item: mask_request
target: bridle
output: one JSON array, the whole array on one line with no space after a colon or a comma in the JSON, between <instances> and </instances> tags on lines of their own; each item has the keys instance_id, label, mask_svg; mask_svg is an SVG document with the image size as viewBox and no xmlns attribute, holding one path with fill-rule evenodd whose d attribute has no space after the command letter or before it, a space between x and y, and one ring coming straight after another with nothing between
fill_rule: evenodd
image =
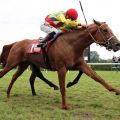
<instances>
[{"instance_id":1,"label":"bridle","mask_svg":"<svg viewBox=\"0 0 120 120\"><path fill-rule=\"evenodd\" d=\"M86 29L89 34L95 43L100 45L103 46L101 45L106 45L106 49L107 48L110 46L111 42L111 40L116 36L112 35L108 38L104 37L107 36L104 34L106 34L102 28L101 27L106 24L104 23L102 23L99 27L96 23L97 30L95 35L96 37L96 33L97 35L99 31L99 33L103 39L103 41L100 41L96 40L94 36L92 35L87 26L86 25Z\"/></svg>"},{"instance_id":2,"label":"bridle","mask_svg":"<svg viewBox=\"0 0 120 120\"><path fill-rule=\"evenodd\" d=\"M104 30L103 32L101 27L106 23L101 24L100 26L96 25L97 27L96 35L98 31L101 35L104 41L105 42L100 42L95 39L88 29L87 25L87 21L84 13L81 1L79 0L80 7L82 11L86 24L86 29L91 37L94 41L95 43L101 45L101 47L104 43L105 44L107 49L109 49L109 47L111 44L111 42L112 38L116 37L113 35L106 39L105 36Z\"/></svg>"}]
</instances>

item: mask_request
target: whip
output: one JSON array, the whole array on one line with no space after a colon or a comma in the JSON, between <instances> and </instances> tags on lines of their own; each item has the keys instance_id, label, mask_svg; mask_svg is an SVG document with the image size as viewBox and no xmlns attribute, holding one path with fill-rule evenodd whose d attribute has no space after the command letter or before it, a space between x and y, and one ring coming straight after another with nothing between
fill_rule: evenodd
<instances>
[{"instance_id":1,"label":"whip","mask_svg":"<svg viewBox=\"0 0 120 120\"><path fill-rule=\"evenodd\" d=\"M79 0L80 7L82 11L86 24L87 26L87 22L84 12L81 1Z\"/></svg>"}]
</instances>

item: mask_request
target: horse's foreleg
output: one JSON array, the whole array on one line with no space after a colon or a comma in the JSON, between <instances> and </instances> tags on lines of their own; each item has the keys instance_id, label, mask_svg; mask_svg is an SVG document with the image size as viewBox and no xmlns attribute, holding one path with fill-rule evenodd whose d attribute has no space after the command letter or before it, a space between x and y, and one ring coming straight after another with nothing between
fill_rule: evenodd
<instances>
[{"instance_id":1,"label":"horse's foreleg","mask_svg":"<svg viewBox=\"0 0 120 120\"><path fill-rule=\"evenodd\" d=\"M17 70L15 74L13 76L11 81L7 90L7 98L11 97L10 96L10 92L12 87L14 83L17 79L24 71L28 66L27 64L23 65L25 64L20 64L22 65L19 65Z\"/></svg>"},{"instance_id":2,"label":"horse's foreleg","mask_svg":"<svg viewBox=\"0 0 120 120\"><path fill-rule=\"evenodd\" d=\"M85 62L84 64L80 65L80 69L87 75L96 81L103 85L104 87L110 91L115 92L117 95L120 94L120 90L119 90L115 88L110 85L98 75L97 74L97 73L90 68Z\"/></svg>"},{"instance_id":3,"label":"horse's foreleg","mask_svg":"<svg viewBox=\"0 0 120 120\"><path fill-rule=\"evenodd\" d=\"M58 72L59 83L60 89L60 90L62 97L62 108L64 109L68 109L66 102L66 97L65 84L65 79L66 73L67 71L65 67L60 68L57 72Z\"/></svg>"},{"instance_id":4,"label":"horse's foreleg","mask_svg":"<svg viewBox=\"0 0 120 120\"><path fill-rule=\"evenodd\" d=\"M77 76L73 81L68 83L67 86L67 88L71 87L76 84L77 84L80 79L81 75L82 77L83 72L81 71L80 70Z\"/></svg>"}]
</instances>

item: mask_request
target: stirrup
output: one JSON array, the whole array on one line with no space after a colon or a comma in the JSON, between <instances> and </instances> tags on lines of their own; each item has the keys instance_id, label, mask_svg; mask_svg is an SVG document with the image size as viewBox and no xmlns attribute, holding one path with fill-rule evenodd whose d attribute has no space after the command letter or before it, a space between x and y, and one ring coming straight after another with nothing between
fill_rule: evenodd
<instances>
[{"instance_id":1,"label":"stirrup","mask_svg":"<svg viewBox=\"0 0 120 120\"><path fill-rule=\"evenodd\" d=\"M39 43L41 44L37 45L37 47L45 48L46 46L46 44L44 43Z\"/></svg>"},{"instance_id":2,"label":"stirrup","mask_svg":"<svg viewBox=\"0 0 120 120\"><path fill-rule=\"evenodd\" d=\"M45 43L42 43L42 42L38 44L37 47L41 47L44 46Z\"/></svg>"}]
</instances>

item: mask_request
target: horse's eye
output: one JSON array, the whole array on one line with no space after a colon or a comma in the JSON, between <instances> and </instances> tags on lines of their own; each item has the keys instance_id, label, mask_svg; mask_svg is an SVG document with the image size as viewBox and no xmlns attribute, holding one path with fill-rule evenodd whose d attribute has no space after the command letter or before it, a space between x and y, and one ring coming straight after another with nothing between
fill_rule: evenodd
<instances>
[{"instance_id":1,"label":"horse's eye","mask_svg":"<svg viewBox=\"0 0 120 120\"><path fill-rule=\"evenodd\" d=\"M103 32L106 33L109 31L107 29L103 29Z\"/></svg>"}]
</instances>

